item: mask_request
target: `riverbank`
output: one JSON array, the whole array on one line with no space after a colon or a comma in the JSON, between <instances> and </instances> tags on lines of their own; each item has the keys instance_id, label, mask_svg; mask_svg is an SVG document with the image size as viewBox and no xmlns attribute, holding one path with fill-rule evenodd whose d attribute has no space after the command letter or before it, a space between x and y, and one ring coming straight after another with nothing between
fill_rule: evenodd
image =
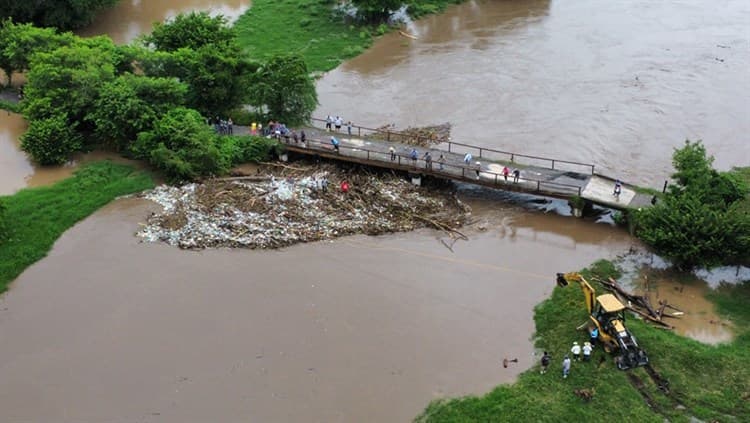
<instances>
[{"instance_id":1,"label":"riverbank","mask_svg":"<svg viewBox=\"0 0 750 423\"><path fill-rule=\"evenodd\" d=\"M0 244L0 292L7 290L9 284L29 266L44 257L61 234L81 220L119 196L134 193L153 187L154 183L149 175L128 166L106 162L99 162L87 165L76 172L74 176L47 187L24 189L12 195L0 198L6 209L5 216L7 229L9 230L8 239Z\"/></svg>"},{"instance_id":2,"label":"riverbank","mask_svg":"<svg viewBox=\"0 0 750 423\"><path fill-rule=\"evenodd\" d=\"M434 401L417 420L421 422L494 421L599 421L604 417L627 421L688 421L692 416L707 421L745 421L750 419L749 393L746 384L750 377L750 312L746 306L750 298L750 280L740 285L722 287L711 294L720 314L734 323L737 336L734 342L717 346L709 346L651 326L632 318L626 323L649 355L653 367L670 382L670 394L666 395L658 390L642 368L625 372L616 370L610 357L595 349L591 363L574 363L569 379L563 379L560 373L562 357L567 354L573 340L584 341L585 333L575 331L576 326L587 318L581 292L577 287L555 288L550 298L536 307L535 314L537 348L550 352L553 358L549 373L540 375L538 365L522 374L514 385L500 385L485 396ZM599 261L583 274L618 277L618 272L610 262ZM589 402L575 395L574 390L586 390L594 395ZM642 382L641 390L635 387L634 379Z\"/></svg>"},{"instance_id":3,"label":"riverbank","mask_svg":"<svg viewBox=\"0 0 750 423\"><path fill-rule=\"evenodd\" d=\"M329 6L333 2L325 1L300 0L254 0L251 7L235 22L239 41L254 59L266 60L277 54L296 53L303 56L311 72L324 72L335 68L341 63L362 53L372 44L374 37L384 34L390 30L387 25L362 25L344 22L344 11L337 11ZM410 0L410 6L415 17L442 11L447 5L461 3L463 0Z\"/></svg>"}]
</instances>

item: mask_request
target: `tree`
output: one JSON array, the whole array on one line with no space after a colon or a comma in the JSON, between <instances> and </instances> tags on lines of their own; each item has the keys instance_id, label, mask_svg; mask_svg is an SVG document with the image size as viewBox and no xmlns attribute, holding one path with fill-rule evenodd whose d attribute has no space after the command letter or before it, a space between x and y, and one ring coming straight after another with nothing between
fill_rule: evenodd
<instances>
[{"instance_id":1,"label":"tree","mask_svg":"<svg viewBox=\"0 0 750 423\"><path fill-rule=\"evenodd\" d=\"M742 207L742 202L748 194L748 188L743 182L727 173L718 172L711 167L713 157L707 157L705 149L700 142L694 143L687 141L684 147L675 151L673 161L676 172L672 175L674 182L662 200L654 206L635 212L636 235L669 259L679 268L690 268L696 266L710 266L732 263L745 257L750 249L750 215Z\"/></svg>"},{"instance_id":2,"label":"tree","mask_svg":"<svg viewBox=\"0 0 750 423\"><path fill-rule=\"evenodd\" d=\"M187 90L187 86L172 78L152 78L130 74L124 74L112 81L104 84L91 112L86 116L86 120L93 123L98 140L111 140L118 150L125 150L137 137L138 133L151 130L155 122L168 111L183 104Z\"/></svg>"},{"instance_id":3,"label":"tree","mask_svg":"<svg viewBox=\"0 0 750 423\"><path fill-rule=\"evenodd\" d=\"M2 43L0 47L0 67L6 74L8 78L8 85L11 85L12 72L24 72L28 70L31 56L35 53L51 51L61 46L72 42L72 35L68 34L58 35L54 29L48 28L37 28L30 24L14 24L10 19L5 19L0 26L0 39Z\"/></svg>"},{"instance_id":4,"label":"tree","mask_svg":"<svg viewBox=\"0 0 750 423\"><path fill-rule=\"evenodd\" d=\"M394 11L400 8L403 3L403 0L352 0L352 4L356 6L358 15L368 21L377 21L387 19L391 11Z\"/></svg>"},{"instance_id":5,"label":"tree","mask_svg":"<svg viewBox=\"0 0 750 423\"><path fill-rule=\"evenodd\" d=\"M83 144L81 135L76 130L76 125L71 123L64 113L43 118L31 120L27 132L21 136L21 146L34 160L43 165L57 165L65 163L70 154L79 150Z\"/></svg>"},{"instance_id":6,"label":"tree","mask_svg":"<svg viewBox=\"0 0 750 423\"><path fill-rule=\"evenodd\" d=\"M119 0L0 0L0 18L12 18L15 22L30 23L40 27L54 27L64 30L80 28L89 24L99 10L113 5Z\"/></svg>"},{"instance_id":7,"label":"tree","mask_svg":"<svg viewBox=\"0 0 750 423\"><path fill-rule=\"evenodd\" d=\"M30 154L34 159L43 164L60 164L66 161L70 153L82 148L84 137L91 132L91 125L86 122L86 118L93 110L103 85L114 79L114 64L117 60L117 51L110 39L103 37L96 37L89 39L77 39L72 45L60 47L50 53L40 53L33 55L24 95L23 112L30 125L28 133L23 137L22 148Z\"/></svg>"},{"instance_id":8,"label":"tree","mask_svg":"<svg viewBox=\"0 0 750 423\"><path fill-rule=\"evenodd\" d=\"M40 53L33 56L27 84L24 91L25 96L24 109L25 118L30 121L57 115L66 115L73 122L83 122L84 118L94 106L102 86L115 78L116 47L107 37L96 37L91 39L77 39L71 46L64 46L48 53Z\"/></svg>"},{"instance_id":9,"label":"tree","mask_svg":"<svg viewBox=\"0 0 750 423\"><path fill-rule=\"evenodd\" d=\"M317 104L317 95L314 82L310 76L304 60L298 55L288 55L286 56L275 56L265 64L256 72L251 96L251 103L257 106L267 108L269 117L293 125L308 121Z\"/></svg>"},{"instance_id":10,"label":"tree","mask_svg":"<svg viewBox=\"0 0 750 423\"><path fill-rule=\"evenodd\" d=\"M208 116L224 115L229 111L240 106L247 97L249 90L250 76L257 67L248 61L244 52L236 42L236 33L234 29L226 26L226 20L222 17L211 17L204 12L178 15L173 21L158 25L151 35L144 37L144 41L156 51L145 52L142 59L144 72L150 76L175 77L188 84L187 105Z\"/></svg>"},{"instance_id":11,"label":"tree","mask_svg":"<svg viewBox=\"0 0 750 423\"><path fill-rule=\"evenodd\" d=\"M205 12L192 12L188 14L180 14L172 20L165 23L156 23L151 34L144 37L145 42L153 45L157 50L171 52L184 48L197 50L205 46L209 46L223 50L228 47L233 48L236 41L236 34L233 28L228 27L226 20L223 16L212 17Z\"/></svg>"},{"instance_id":12,"label":"tree","mask_svg":"<svg viewBox=\"0 0 750 423\"><path fill-rule=\"evenodd\" d=\"M177 180L191 180L199 177L225 173L229 165L220 152L218 137L209 126L205 124L203 117L195 110L180 107L172 110L156 122L152 130L140 133L132 149L136 157L148 159L151 164L165 172L170 179Z\"/></svg>"}]
</instances>

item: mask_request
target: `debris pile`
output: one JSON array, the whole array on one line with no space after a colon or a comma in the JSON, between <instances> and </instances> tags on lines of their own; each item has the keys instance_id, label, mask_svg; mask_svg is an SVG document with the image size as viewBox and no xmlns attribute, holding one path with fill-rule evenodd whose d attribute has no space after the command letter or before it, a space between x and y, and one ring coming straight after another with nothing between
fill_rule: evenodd
<instances>
[{"instance_id":1,"label":"debris pile","mask_svg":"<svg viewBox=\"0 0 750 423\"><path fill-rule=\"evenodd\" d=\"M667 322L663 320L664 317L677 318L685 313L674 306L667 303L667 300L659 301L659 308L654 308L650 302L649 298L645 296L637 295L627 292L613 279L604 280L597 278L593 278L604 286L604 288L611 292L629 309L643 318L664 328L669 329L675 328ZM666 312L667 308L671 309L671 312Z\"/></svg>"},{"instance_id":2,"label":"debris pile","mask_svg":"<svg viewBox=\"0 0 750 423\"><path fill-rule=\"evenodd\" d=\"M403 130L397 130L393 124L382 126L376 129L380 132L372 134L373 138L386 140L424 147L428 147L438 144L450 141L451 124L446 122L442 124L422 127L409 127ZM390 132L395 130L398 134Z\"/></svg>"},{"instance_id":3,"label":"debris pile","mask_svg":"<svg viewBox=\"0 0 750 423\"><path fill-rule=\"evenodd\" d=\"M190 184L178 187L160 186L143 196L163 206L163 211L152 215L137 235L147 241L161 241L187 249L199 249L209 247L277 248L301 242L310 242L358 233L373 235L391 232L406 231L428 226L442 230L453 236L460 233L455 229L464 223L470 210L453 195L442 191L416 187L396 175L361 172L348 174L332 166L302 167L279 165L283 170L273 175L210 180L202 184ZM341 189L344 182L348 183L348 190Z\"/></svg>"}]
</instances>

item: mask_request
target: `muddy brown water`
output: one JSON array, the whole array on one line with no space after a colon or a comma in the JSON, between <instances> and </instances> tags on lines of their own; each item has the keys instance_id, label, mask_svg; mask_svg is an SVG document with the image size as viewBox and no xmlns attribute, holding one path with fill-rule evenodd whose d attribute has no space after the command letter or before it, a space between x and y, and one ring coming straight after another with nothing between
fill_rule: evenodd
<instances>
[{"instance_id":1,"label":"muddy brown water","mask_svg":"<svg viewBox=\"0 0 750 423\"><path fill-rule=\"evenodd\" d=\"M680 312L676 318L664 318L670 325L674 326L677 333L708 344L717 344L733 340L732 323L721 318L718 314L714 304L705 297L710 291L708 284L701 280L692 277L688 279L683 275L676 275L668 271L660 271L644 270L637 282L637 288L639 292L647 296L654 307L658 307L659 301L664 301L678 308ZM664 313L669 316L676 311L666 308Z\"/></svg>"},{"instance_id":2,"label":"muddy brown water","mask_svg":"<svg viewBox=\"0 0 750 423\"><path fill-rule=\"evenodd\" d=\"M125 159L114 153L99 151L75 154L64 166L41 166L34 164L20 148L20 138L27 127L25 120L19 115L0 111L0 195L9 195L22 188L48 185L68 177L83 164L103 160L109 160L120 163L125 163L143 168L144 164L131 160Z\"/></svg>"},{"instance_id":3,"label":"muddy brown water","mask_svg":"<svg viewBox=\"0 0 750 423\"><path fill-rule=\"evenodd\" d=\"M371 49L331 71L318 82L319 107L316 115L338 114L361 125L372 127L391 122L402 128L451 121L453 140L490 148L597 164L598 172L658 188L671 171L671 152L687 139L702 139L720 169L750 164L750 149L747 136L750 131L750 39L750 3L745 0L721 0L710 2L619 0L603 3L593 0L569 2L538 0L501 1L474 0L449 9L447 13L420 20L406 30L419 38L415 41L392 32L378 40Z\"/></svg>"},{"instance_id":4,"label":"muddy brown water","mask_svg":"<svg viewBox=\"0 0 750 423\"><path fill-rule=\"evenodd\" d=\"M231 23L250 7L250 0L181 0L175 1L157 0L120 0L115 6L101 12L90 26L77 32L80 36L109 35L115 43L124 44L133 40L141 34L150 32L154 22L162 22L179 14L194 11L206 11L213 15L223 14Z\"/></svg>"},{"instance_id":5,"label":"muddy brown water","mask_svg":"<svg viewBox=\"0 0 750 423\"><path fill-rule=\"evenodd\" d=\"M611 256L629 247L631 240L624 232L574 219L506 210L504 222L485 231L466 228L471 241L455 243L453 254L438 241L439 234L430 230L376 237L357 236L274 251L225 250L185 251L159 244L141 244L132 234L154 205L138 199L118 200L67 231L58 241L48 257L26 270L0 302L0 405L5 421L137 421L152 422L227 421L299 422L410 421L434 398L486 392L499 383L508 382L536 361L530 337L533 332L532 308L553 290L553 273L580 268L598 258ZM505 370L501 363L505 357L520 359ZM496 218L477 210L478 220Z\"/></svg>"}]
</instances>

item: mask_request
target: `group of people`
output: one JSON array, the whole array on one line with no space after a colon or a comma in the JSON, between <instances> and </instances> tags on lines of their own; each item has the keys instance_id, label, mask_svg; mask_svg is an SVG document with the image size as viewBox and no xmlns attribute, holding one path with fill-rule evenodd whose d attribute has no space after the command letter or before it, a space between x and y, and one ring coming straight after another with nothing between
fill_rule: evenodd
<instances>
[{"instance_id":1,"label":"group of people","mask_svg":"<svg viewBox=\"0 0 750 423\"><path fill-rule=\"evenodd\" d=\"M599 330L597 327L593 327L589 329L590 341L584 342L582 346L576 341L574 341L569 354L565 354L562 363L562 372L563 378L567 378L570 373L571 365L572 361L590 361L594 346L596 344L599 334ZM546 373L551 362L551 356L545 350L540 360L541 368L540 373L542 374Z\"/></svg>"},{"instance_id":2,"label":"group of people","mask_svg":"<svg viewBox=\"0 0 750 423\"><path fill-rule=\"evenodd\" d=\"M213 127L216 133L223 135L233 135L233 122L231 118L226 119L222 119L217 116L213 118L208 118L208 124Z\"/></svg>"},{"instance_id":3,"label":"group of people","mask_svg":"<svg viewBox=\"0 0 750 423\"><path fill-rule=\"evenodd\" d=\"M331 115L327 115L325 122L325 127L327 131L331 131L335 129L336 132L340 132L344 124L344 120L340 116L332 117ZM346 121L347 132L350 137L352 134L352 127L353 125L351 121Z\"/></svg>"}]
</instances>

